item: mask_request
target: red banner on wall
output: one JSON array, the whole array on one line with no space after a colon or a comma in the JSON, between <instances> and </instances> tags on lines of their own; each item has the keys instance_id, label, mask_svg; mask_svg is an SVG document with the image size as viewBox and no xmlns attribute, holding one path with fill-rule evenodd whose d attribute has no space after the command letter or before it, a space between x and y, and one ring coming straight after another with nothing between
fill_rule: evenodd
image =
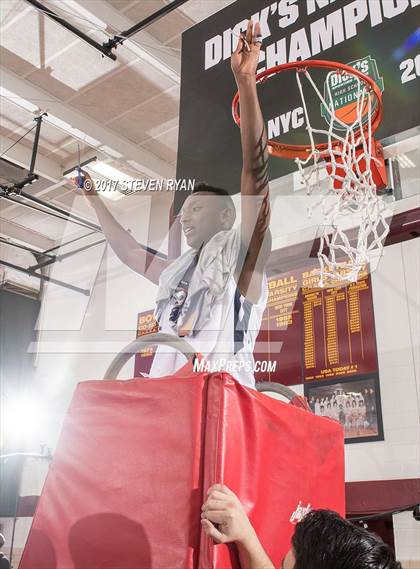
<instances>
[{"instance_id":1,"label":"red banner on wall","mask_svg":"<svg viewBox=\"0 0 420 569\"><path fill-rule=\"evenodd\" d=\"M156 347L148 347L136 354L135 359L134 377L139 377L145 374L149 374L153 360ZM144 335L155 333L159 331L159 327L154 317L154 310L147 310L149 311L144 311L138 314L137 323L137 333L136 337L138 338Z\"/></svg>"},{"instance_id":2,"label":"red banner on wall","mask_svg":"<svg viewBox=\"0 0 420 569\"><path fill-rule=\"evenodd\" d=\"M319 277L315 270L296 269L285 273L272 275L269 279L269 297L260 333L257 340L258 359L267 359L276 362L276 370L266 373L255 373L257 381L274 381L287 385L295 385L305 381L331 379L337 377L349 377L378 371L371 284L370 276L367 270L362 271L357 282L344 286L339 283L334 287L323 289L317 287Z\"/></svg>"},{"instance_id":3,"label":"red banner on wall","mask_svg":"<svg viewBox=\"0 0 420 569\"><path fill-rule=\"evenodd\" d=\"M372 373L378 370L371 283L370 274L366 270L361 272L358 281L347 286L340 286L326 289L312 288L311 275L303 272L302 302L304 326L303 333L303 380L307 381L328 379Z\"/></svg>"},{"instance_id":4,"label":"red banner on wall","mask_svg":"<svg viewBox=\"0 0 420 569\"><path fill-rule=\"evenodd\" d=\"M302 380L301 343L302 312L301 307L301 284L298 278L299 274L290 272L285 274L272 276L268 283L269 293L267 305L263 318L260 332L258 336L254 353L256 360L267 360L276 365L274 371L256 372L255 377L257 381L275 381L287 385L299 384Z\"/></svg>"}]
</instances>

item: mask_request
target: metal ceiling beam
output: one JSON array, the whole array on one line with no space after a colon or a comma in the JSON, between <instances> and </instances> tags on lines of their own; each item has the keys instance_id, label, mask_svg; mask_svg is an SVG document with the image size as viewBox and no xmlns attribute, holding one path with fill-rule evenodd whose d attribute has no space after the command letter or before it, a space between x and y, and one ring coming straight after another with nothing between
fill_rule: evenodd
<instances>
[{"instance_id":1,"label":"metal ceiling beam","mask_svg":"<svg viewBox=\"0 0 420 569\"><path fill-rule=\"evenodd\" d=\"M65 179L42 190L36 192L36 197L40 197L51 192L56 189L63 186L69 182ZM10 218L10 213L14 210L18 209L21 204L17 200L13 206L12 201L8 201L9 205L4 205L2 202L1 214L3 215L6 211Z\"/></svg>"},{"instance_id":2,"label":"metal ceiling beam","mask_svg":"<svg viewBox=\"0 0 420 569\"><path fill-rule=\"evenodd\" d=\"M55 260L55 256L32 248L32 247L25 246L5 238L0 237L0 243L1 243L17 248L24 250L31 253L35 256L41 256L48 257L52 259L53 257Z\"/></svg>"},{"instance_id":3,"label":"metal ceiling beam","mask_svg":"<svg viewBox=\"0 0 420 569\"><path fill-rule=\"evenodd\" d=\"M92 235L97 234L97 232L95 231L91 231L91 232L84 234L67 241L61 243L49 249L44 251L45 254L48 254L72 243L76 242L82 239Z\"/></svg>"},{"instance_id":4,"label":"metal ceiling beam","mask_svg":"<svg viewBox=\"0 0 420 569\"><path fill-rule=\"evenodd\" d=\"M153 178L172 178L174 174L174 168L166 162L150 152L137 146L126 138L118 134L109 127L104 126L58 99L48 92L17 75L1 64L0 69L3 87L21 97L28 100L48 99L47 110L53 115L97 140L102 144L114 148L120 152L126 160L134 160L144 167L144 173ZM25 166L30 163L30 157Z\"/></svg>"},{"instance_id":5,"label":"metal ceiling beam","mask_svg":"<svg viewBox=\"0 0 420 569\"><path fill-rule=\"evenodd\" d=\"M32 151L31 161L28 173L28 176L32 175L35 171L35 166L37 157L39 142L40 131L42 124L43 117L46 116L46 113L42 113L34 119L36 123L36 127Z\"/></svg>"},{"instance_id":6,"label":"metal ceiling beam","mask_svg":"<svg viewBox=\"0 0 420 569\"><path fill-rule=\"evenodd\" d=\"M186 3L189 0L173 0L172 2L164 6L159 10L153 13L138 23L132 26L128 29L119 33L119 34L104 44L104 47L110 51L118 45L123 43L124 40L141 31L164 16Z\"/></svg>"},{"instance_id":7,"label":"metal ceiling beam","mask_svg":"<svg viewBox=\"0 0 420 569\"><path fill-rule=\"evenodd\" d=\"M98 241L85 245L74 250L68 252L61 255L54 256L50 256L51 258L43 261L35 265L29 267L29 271L34 271L54 263L58 261L61 262L61 261L78 253L87 250L100 244L103 244L107 242L105 238Z\"/></svg>"},{"instance_id":8,"label":"metal ceiling beam","mask_svg":"<svg viewBox=\"0 0 420 569\"><path fill-rule=\"evenodd\" d=\"M20 200L15 197L5 195L1 196L0 197L12 203L17 204L22 207L29 209L34 210L42 214L46 214L50 216L61 220L65 222L70 222L74 224L87 229L91 229L91 227L82 223L68 218L62 215L55 213L51 210L44 209L30 203L26 202ZM97 230L94 231L97 232Z\"/></svg>"},{"instance_id":9,"label":"metal ceiling beam","mask_svg":"<svg viewBox=\"0 0 420 569\"><path fill-rule=\"evenodd\" d=\"M63 209L43 201L22 191L19 195L46 208L50 208L50 211L36 207L38 206L15 199L18 197L3 196L4 199L17 203L23 206L58 218L66 222L70 222L77 225L93 230L94 233L103 233L101 227L79 216L70 213ZM166 260L167 256L148 246L139 243L139 246L147 252L154 256L162 258ZM44 250L48 254L51 250L58 249L61 245ZM76 241L88 235L83 235L70 241L69 243ZM80 250L77 250L64 255L68 256ZM60 257L58 254L57 259Z\"/></svg>"},{"instance_id":10,"label":"metal ceiling beam","mask_svg":"<svg viewBox=\"0 0 420 569\"><path fill-rule=\"evenodd\" d=\"M12 238L32 246L38 249L47 251L55 246L56 241L47 237L44 235L38 232L23 226L13 221L7 220L2 218L0 221L0 230L1 234Z\"/></svg>"},{"instance_id":11,"label":"metal ceiling beam","mask_svg":"<svg viewBox=\"0 0 420 569\"><path fill-rule=\"evenodd\" d=\"M103 232L100 226L60 208L50 203L41 200L24 192L20 192L17 196L0 195L2 198L19 204L24 207L28 207L35 210L58 218L66 222L71 222L77 225L79 225L88 229L92 229L98 232ZM19 200L22 197L30 202L33 202L41 206L46 209L39 208L30 203Z\"/></svg>"},{"instance_id":12,"label":"metal ceiling beam","mask_svg":"<svg viewBox=\"0 0 420 569\"><path fill-rule=\"evenodd\" d=\"M33 7L57 23L70 31L106 56L115 61L117 58L113 50L134 35L142 31L156 21L178 8L190 0L174 0L136 24L134 24L122 16L120 12L113 10L117 15L117 22L114 18L110 20L103 16L103 7L106 11L105 3L96 2L89 5L88 10L102 21L107 21L108 25L115 29L125 30L117 34L112 38L102 44L96 41L70 23L64 18L36 0L25 0ZM162 59L166 59L165 56L157 56L153 52L153 58L159 60L171 69L174 63L163 62ZM154 44L159 44L163 48L165 47L154 39ZM177 80L176 76L172 76L173 80ZM179 77L178 70L174 70Z\"/></svg>"},{"instance_id":13,"label":"metal ceiling beam","mask_svg":"<svg viewBox=\"0 0 420 569\"><path fill-rule=\"evenodd\" d=\"M37 278L42 281L46 281L83 294L90 297L90 291L87 289L83 289L70 284L63 281L52 278L42 274L37 273L4 260L0 259L0 264L28 275Z\"/></svg>"},{"instance_id":14,"label":"metal ceiling beam","mask_svg":"<svg viewBox=\"0 0 420 569\"><path fill-rule=\"evenodd\" d=\"M2 135L0 135L0 154L4 154L2 157L27 170L31 162L32 156L32 150L29 148L19 143L9 150L6 150L13 144L13 140ZM34 170L36 174L53 182L56 182L62 178L62 171L59 165L54 161L38 153ZM31 135L29 135L28 140L32 140Z\"/></svg>"},{"instance_id":15,"label":"metal ceiling beam","mask_svg":"<svg viewBox=\"0 0 420 569\"><path fill-rule=\"evenodd\" d=\"M35 135L34 137L30 165L26 177L17 182L14 182L12 186L6 185L0 185L1 190L7 191L19 191L24 187L31 184L40 177L34 173L35 166L38 150L39 140L43 117L46 116L46 113L41 113L40 115L34 118L36 125Z\"/></svg>"},{"instance_id":16,"label":"metal ceiling beam","mask_svg":"<svg viewBox=\"0 0 420 569\"><path fill-rule=\"evenodd\" d=\"M147 61L153 66L153 59L157 62L156 68L162 73L162 66L168 68L169 71L168 76L177 83L180 84L180 58L171 53L169 48L145 30L140 31L142 32L137 32L136 38L124 43L124 47L140 58L138 51L134 49L136 45L149 54L153 58ZM90 2L87 8L92 15L100 19L114 29L124 30L133 27L133 21L128 18L122 13L114 8L107 2L94 1L96 2ZM81 5L86 8L85 4L82 4L82 0L76 0Z\"/></svg>"},{"instance_id":17,"label":"metal ceiling beam","mask_svg":"<svg viewBox=\"0 0 420 569\"><path fill-rule=\"evenodd\" d=\"M99 51L104 55L115 61L117 56L110 50L94 40L91 37L84 33L51 10L36 0L25 0L36 9L41 12L54 21L68 30Z\"/></svg>"}]
</instances>

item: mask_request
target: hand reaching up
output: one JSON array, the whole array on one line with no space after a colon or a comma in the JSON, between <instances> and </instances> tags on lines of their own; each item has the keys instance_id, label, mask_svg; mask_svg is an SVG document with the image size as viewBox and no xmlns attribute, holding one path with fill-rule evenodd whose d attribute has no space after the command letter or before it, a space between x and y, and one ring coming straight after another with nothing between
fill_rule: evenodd
<instances>
[{"instance_id":1,"label":"hand reaching up","mask_svg":"<svg viewBox=\"0 0 420 569\"><path fill-rule=\"evenodd\" d=\"M237 47L231 57L231 67L236 80L237 80L242 76L255 76L259 60L262 36L260 22L256 23L255 28L251 19L248 22L247 30L245 34L242 33L239 39Z\"/></svg>"}]
</instances>

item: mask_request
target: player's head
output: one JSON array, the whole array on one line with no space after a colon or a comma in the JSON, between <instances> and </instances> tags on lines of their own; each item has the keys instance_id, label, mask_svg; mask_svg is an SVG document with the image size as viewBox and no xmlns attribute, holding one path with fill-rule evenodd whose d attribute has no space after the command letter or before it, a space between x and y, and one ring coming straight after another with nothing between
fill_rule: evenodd
<instances>
[{"instance_id":1,"label":"player's head","mask_svg":"<svg viewBox=\"0 0 420 569\"><path fill-rule=\"evenodd\" d=\"M5 538L4 538L3 534L0 533L0 548L4 546L5 542Z\"/></svg>"},{"instance_id":2,"label":"player's head","mask_svg":"<svg viewBox=\"0 0 420 569\"><path fill-rule=\"evenodd\" d=\"M186 240L188 245L194 249L198 249L210 239L214 235L222 230L227 230L231 229L234 223L236 215L235 207L232 199L226 190L200 183L194 189L185 201L181 210L181 222Z\"/></svg>"},{"instance_id":3,"label":"player's head","mask_svg":"<svg viewBox=\"0 0 420 569\"><path fill-rule=\"evenodd\" d=\"M401 569L401 565L396 561L393 551L377 536L358 526L353 525L334 512L327 510L315 510L306 515L302 521L297 524L292 540L292 549L287 555L283 562L283 569L344 569Z\"/></svg>"}]
</instances>

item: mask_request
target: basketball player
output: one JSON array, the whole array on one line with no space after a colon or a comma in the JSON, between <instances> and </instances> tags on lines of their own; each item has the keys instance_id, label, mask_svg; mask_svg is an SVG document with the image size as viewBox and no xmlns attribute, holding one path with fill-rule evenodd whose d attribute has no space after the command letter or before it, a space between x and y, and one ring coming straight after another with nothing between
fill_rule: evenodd
<instances>
[{"instance_id":1,"label":"basketball player","mask_svg":"<svg viewBox=\"0 0 420 569\"><path fill-rule=\"evenodd\" d=\"M332 409L331 403L329 402L328 401L326 409L325 416L329 418L333 418Z\"/></svg>"},{"instance_id":2,"label":"basketball player","mask_svg":"<svg viewBox=\"0 0 420 569\"><path fill-rule=\"evenodd\" d=\"M367 425L366 416L366 408L363 399L359 399L358 410L359 414L358 419L358 428L361 429L366 429Z\"/></svg>"},{"instance_id":3,"label":"basketball player","mask_svg":"<svg viewBox=\"0 0 420 569\"><path fill-rule=\"evenodd\" d=\"M337 400L334 400L332 408L332 414L331 416L334 420L339 421L339 409L338 405Z\"/></svg>"},{"instance_id":4,"label":"basketball player","mask_svg":"<svg viewBox=\"0 0 420 569\"><path fill-rule=\"evenodd\" d=\"M352 413L350 399L347 397L345 404L345 408L344 413L345 411L345 430L348 431L351 429Z\"/></svg>"},{"instance_id":5,"label":"basketball player","mask_svg":"<svg viewBox=\"0 0 420 569\"><path fill-rule=\"evenodd\" d=\"M353 396L351 403L351 428L353 429L357 429L358 420L359 416L356 399Z\"/></svg>"},{"instance_id":6,"label":"basketball player","mask_svg":"<svg viewBox=\"0 0 420 569\"><path fill-rule=\"evenodd\" d=\"M260 23L255 25L249 20L246 33L240 36L237 47L231 58L231 67L240 93L241 123L241 137L243 160L241 179L241 227L232 229L235 219L235 208L232 200L225 190L200 184L185 201L181 213L181 224L189 249L171 264L157 257L151 258L129 233L123 229L110 213L94 188L90 191L81 189L95 211L104 233L114 251L121 261L159 286L155 315L161 331L184 337L215 366L228 360L232 363L229 370L244 386L255 387L253 350L268 296L265 265L271 250L271 236L269 228L270 208L269 199L267 134L258 99L255 78L262 39ZM183 355L165 346L159 346L149 376L160 377L173 374L186 360Z\"/></svg>"},{"instance_id":7,"label":"basketball player","mask_svg":"<svg viewBox=\"0 0 420 569\"><path fill-rule=\"evenodd\" d=\"M346 426L346 417L344 409L342 404L340 404L339 407L339 413L338 415L339 421L345 430Z\"/></svg>"},{"instance_id":8,"label":"basketball player","mask_svg":"<svg viewBox=\"0 0 420 569\"><path fill-rule=\"evenodd\" d=\"M296 526L292 541L292 548L283 560L282 569L354 569L358 568L375 569L402 569L393 552L379 537L358 526L353 525L334 512L326 510L315 510L306 515ZM211 487L208 492L208 497L202 508L201 523L206 534L213 538L216 543L235 543L239 556L241 569L274 569L274 565L265 551L238 498L230 489L223 485L218 484ZM275 524L275 512L268 512L270 523Z\"/></svg>"}]
</instances>

